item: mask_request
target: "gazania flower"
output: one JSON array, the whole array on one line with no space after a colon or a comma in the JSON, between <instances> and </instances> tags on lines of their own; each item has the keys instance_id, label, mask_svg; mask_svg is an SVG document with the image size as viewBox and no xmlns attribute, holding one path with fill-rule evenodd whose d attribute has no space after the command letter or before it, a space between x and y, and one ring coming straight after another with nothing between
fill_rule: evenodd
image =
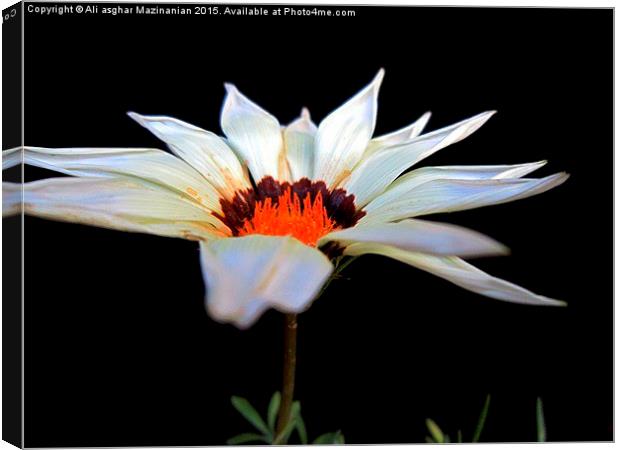
<instances>
[{"instance_id":1,"label":"gazania flower","mask_svg":"<svg viewBox=\"0 0 620 450\"><path fill-rule=\"evenodd\" d=\"M460 258L507 253L505 247L488 237L462 227L417 219L421 216L508 202L544 192L564 182L569 175L561 173L538 179L523 177L545 164L540 162L516 165L422 167L407 171L427 156L472 134L494 114L489 111L427 134L420 134L431 115L427 113L409 127L373 139L377 110L377 96L383 76L382 69L371 83L315 126L305 108L299 118L283 128L276 118L239 92L235 86L226 83L227 93L221 114L221 126L226 138L168 116L128 115L167 144L172 153L151 148L18 148L3 152L4 167L23 162L74 176L46 179L24 184L3 183L3 213L23 212L46 218L199 241L210 316L243 328L252 325L268 307L287 313L297 313L307 309L342 257L373 253L393 258L438 276L468 290L505 301L541 305L563 304L484 273Z\"/></svg>"}]
</instances>

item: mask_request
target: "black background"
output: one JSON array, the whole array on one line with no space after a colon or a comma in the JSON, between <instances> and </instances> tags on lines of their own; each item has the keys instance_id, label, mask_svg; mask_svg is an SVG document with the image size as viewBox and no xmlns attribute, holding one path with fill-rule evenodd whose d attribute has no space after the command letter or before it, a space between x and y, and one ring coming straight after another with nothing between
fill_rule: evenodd
<instances>
[{"instance_id":1,"label":"black background","mask_svg":"<svg viewBox=\"0 0 620 450\"><path fill-rule=\"evenodd\" d=\"M612 26L612 10L355 7L356 18L165 16L41 16L25 13L25 144L52 147L91 146L163 147L162 143L127 117L126 111L173 116L219 133L219 114L226 80L286 123L295 118L303 105L309 107L316 122L370 81L380 67L387 69L380 97L377 135L407 125L428 109L434 113L428 129L438 128L491 108L500 112L475 135L426 159L425 164L498 164L550 160L540 176L564 170L573 174L566 184L537 198L434 218L475 228L512 247L512 256L474 261L478 267L545 295L567 300L568 308L540 308L503 303L472 294L418 270L381 257L364 256L300 319L297 393L311 437L341 428L348 443L421 442L426 434L424 419L431 416L453 438L460 427L469 440L486 393L493 397L482 441L531 441L535 439L535 400L543 398L549 440L612 440ZM245 396L263 411L280 382L281 315L271 310L248 332L216 323L207 316L203 304L204 291L196 243L27 218L25 223L26 349L25 374L25 440L26 446L213 445L250 428L228 403L231 395ZM52 175L40 169L26 168L27 180Z\"/></svg>"}]
</instances>

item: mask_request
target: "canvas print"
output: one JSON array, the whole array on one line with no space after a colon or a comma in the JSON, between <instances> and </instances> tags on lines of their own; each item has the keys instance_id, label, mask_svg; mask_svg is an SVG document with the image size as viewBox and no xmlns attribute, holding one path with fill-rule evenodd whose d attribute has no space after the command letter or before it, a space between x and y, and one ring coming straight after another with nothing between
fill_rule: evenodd
<instances>
[{"instance_id":1,"label":"canvas print","mask_svg":"<svg viewBox=\"0 0 620 450\"><path fill-rule=\"evenodd\" d=\"M3 199L3 440L19 447L92 447L613 441L612 169L613 9L451 7L71 2L22 2L3 10Z\"/></svg>"}]
</instances>

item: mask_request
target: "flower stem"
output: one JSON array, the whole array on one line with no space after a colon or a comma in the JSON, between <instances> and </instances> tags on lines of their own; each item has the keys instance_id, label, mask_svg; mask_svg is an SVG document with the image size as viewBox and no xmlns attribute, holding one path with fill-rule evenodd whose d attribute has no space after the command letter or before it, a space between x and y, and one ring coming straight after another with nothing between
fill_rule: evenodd
<instances>
[{"instance_id":1,"label":"flower stem","mask_svg":"<svg viewBox=\"0 0 620 450\"><path fill-rule=\"evenodd\" d=\"M276 430L276 436L282 432L290 420L290 416L293 400L295 380L296 358L297 334L297 314L285 314L284 354L282 398L278 418Z\"/></svg>"},{"instance_id":2,"label":"flower stem","mask_svg":"<svg viewBox=\"0 0 620 450\"><path fill-rule=\"evenodd\" d=\"M285 314L283 366L283 383L281 401L277 422L275 437L279 437L289 422L294 395L295 380L296 360L297 336L297 314ZM333 280L337 278L342 271L358 257L351 257L338 265L317 296L316 295L315 301L322 295Z\"/></svg>"}]
</instances>

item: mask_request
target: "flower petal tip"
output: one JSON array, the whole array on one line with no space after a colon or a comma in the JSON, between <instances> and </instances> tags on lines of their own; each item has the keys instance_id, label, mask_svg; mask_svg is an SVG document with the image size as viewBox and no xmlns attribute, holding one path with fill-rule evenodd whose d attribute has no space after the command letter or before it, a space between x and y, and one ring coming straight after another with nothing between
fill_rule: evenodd
<instances>
[{"instance_id":1,"label":"flower petal tip","mask_svg":"<svg viewBox=\"0 0 620 450\"><path fill-rule=\"evenodd\" d=\"M420 135L425 127L426 127L432 115L430 111L427 111L423 114L422 114L414 124L415 126L411 126L411 131L410 138L412 139Z\"/></svg>"},{"instance_id":2,"label":"flower petal tip","mask_svg":"<svg viewBox=\"0 0 620 450\"><path fill-rule=\"evenodd\" d=\"M481 120L484 122L488 121L488 120L498 112L497 110L490 110L484 112L479 115Z\"/></svg>"},{"instance_id":3,"label":"flower petal tip","mask_svg":"<svg viewBox=\"0 0 620 450\"><path fill-rule=\"evenodd\" d=\"M558 186L562 184L570 178L570 174L566 172L562 171L548 177L554 181L554 186Z\"/></svg>"},{"instance_id":4,"label":"flower petal tip","mask_svg":"<svg viewBox=\"0 0 620 450\"><path fill-rule=\"evenodd\" d=\"M488 110L490 111L485 111L476 115L465 121L463 122L468 122L472 125L475 124L477 130L480 127L484 124L493 116L498 112L495 110Z\"/></svg>"},{"instance_id":5,"label":"flower petal tip","mask_svg":"<svg viewBox=\"0 0 620 450\"><path fill-rule=\"evenodd\" d=\"M375 77L373 81L373 83L376 82L380 83L383 79L385 75L385 70L384 68L380 68Z\"/></svg>"},{"instance_id":6,"label":"flower petal tip","mask_svg":"<svg viewBox=\"0 0 620 450\"><path fill-rule=\"evenodd\" d=\"M567 301L559 300L540 295L534 297L537 301L526 304L536 307L542 306L544 307L548 306L549 307L567 307L568 305Z\"/></svg>"},{"instance_id":7,"label":"flower petal tip","mask_svg":"<svg viewBox=\"0 0 620 450\"><path fill-rule=\"evenodd\" d=\"M243 96L233 83L224 82L226 93L222 107L222 110L220 118L221 122L224 118L225 114L229 113L237 107L245 103L244 100L245 100Z\"/></svg>"},{"instance_id":8,"label":"flower petal tip","mask_svg":"<svg viewBox=\"0 0 620 450\"><path fill-rule=\"evenodd\" d=\"M224 102L224 108L230 108L234 106L234 105L243 104L246 99L237 88L234 84L226 82L225 81L224 85L226 92L226 96Z\"/></svg>"},{"instance_id":9,"label":"flower petal tip","mask_svg":"<svg viewBox=\"0 0 620 450\"><path fill-rule=\"evenodd\" d=\"M382 67L368 86L368 88L374 90L372 91L378 92L382 82L385 75L385 71Z\"/></svg>"},{"instance_id":10,"label":"flower petal tip","mask_svg":"<svg viewBox=\"0 0 620 450\"><path fill-rule=\"evenodd\" d=\"M145 121L143 116L137 113L132 111L129 111L125 114L138 123L142 125L143 125Z\"/></svg>"},{"instance_id":11,"label":"flower petal tip","mask_svg":"<svg viewBox=\"0 0 620 450\"><path fill-rule=\"evenodd\" d=\"M303 107L300 114L300 117L305 120L311 120L310 112L308 108L307 107Z\"/></svg>"},{"instance_id":12,"label":"flower petal tip","mask_svg":"<svg viewBox=\"0 0 620 450\"><path fill-rule=\"evenodd\" d=\"M462 121L459 125L464 126L466 131L465 133L465 137L471 135L486 123L491 117L497 113L494 109L489 111L485 111Z\"/></svg>"},{"instance_id":13,"label":"flower petal tip","mask_svg":"<svg viewBox=\"0 0 620 450\"><path fill-rule=\"evenodd\" d=\"M485 257L509 256L512 250L507 246L491 238L485 236L484 238L487 242L486 243L486 248L481 248L480 252L476 254L473 254L468 258Z\"/></svg>"},{"instance_id":14,"label":"flower petal tip","mask_svg":"<svg viewBox=\"0 0 620 450\"><path fill-rule=\"evenodd\" d=\"M557 307L567 307L568 305L567 301L553 299L545 297L544 296L544 301L543 305Z\"/></svg>"},{"instance_id":15,"label":"flower petal tip","mask_svg":"<svg viewBox=\"0 0 620 450\"><path fill-rule=\"evenodd\" d=\"M549 161L545 159L533 163L533 165L540 167L541 167L547 164L548 162Z\"/></svg>"},{"instance_id":16,"label":"flower petal tip","mask_svg":"<svg viewBox=\"0 0 620 450\"><path fill-rule=\"evenodd\" d=\"M498 252L497 255L500 256L510 256L512 252L510 248L510 247L507 246L498 242L498 246L497 248Z\"/></svg>"}]
</instances>

